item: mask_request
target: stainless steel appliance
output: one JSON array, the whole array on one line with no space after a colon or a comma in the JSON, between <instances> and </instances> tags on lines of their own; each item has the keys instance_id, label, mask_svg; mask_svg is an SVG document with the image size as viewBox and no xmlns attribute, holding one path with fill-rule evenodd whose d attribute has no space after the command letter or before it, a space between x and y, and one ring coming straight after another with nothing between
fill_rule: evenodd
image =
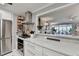
<instances>
[{"instance_id":1,"label":"stainless steel appliance","mask_svg":"<svg viewBox=\"0 0 79 59\"><path fill-rule=\"evenodd\" d=\"M24 56L24 41L22 39L18 38L18 47L17 45L19 53Z\"/></svg>"},{"instance_id":2,"label":"stainless steel appliance","mask_svg":"<svg viewBox=\"0 0 79 59\"><path fill-rule=\"evenodd\" d=\"M23 24L23 26L24 30L23 30L25 34L29 34L31 30L32 32L34 23L32 21L32 13L30 11L26 11L28 12L25 12L25 19L22 24Z\"/></svg>"},{"instance_id":3,"label":"stainless steel appliance","mask_svg":"<svg viewBox=\"0 0 79 59\"><path fill-rule=\"evenodd\" d=\"M6 20L0 20L0 55L3 55L8 53L12 51L12 21Z\"/></svg>"}]
</instances>

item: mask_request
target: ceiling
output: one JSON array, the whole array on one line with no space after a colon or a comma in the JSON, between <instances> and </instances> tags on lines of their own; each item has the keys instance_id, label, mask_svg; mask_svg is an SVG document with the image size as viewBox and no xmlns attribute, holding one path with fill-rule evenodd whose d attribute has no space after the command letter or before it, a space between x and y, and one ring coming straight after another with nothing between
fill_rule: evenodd
<instances>
[{"instance_id":1,"label":"ceiling","mask_svg":"<svg viewBox=\"0 0 79 59\"><path fill-rule=\"evenodd\" d=\"M52 4L50 3L13 3L13 5L6 4L2 5L0 5L0 7L1 7L16 14L17 15L24 15L26 11L36 12L34 11L37 10L46 6L47 5Z\"/></svg>"}]
</instances>

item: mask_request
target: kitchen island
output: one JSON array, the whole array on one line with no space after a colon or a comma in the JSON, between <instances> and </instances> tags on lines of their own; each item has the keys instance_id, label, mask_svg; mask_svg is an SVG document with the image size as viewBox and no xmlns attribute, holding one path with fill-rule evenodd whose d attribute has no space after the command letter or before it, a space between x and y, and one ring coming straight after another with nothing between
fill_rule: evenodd
<instances>
[{"instance_id":1,"label":"kitchen island","mask_svg":"<svg viewBox=\"0 0 79 59\"><path fill-rule=\"evenodd\" d=\"M17 36L17 38L20 38L21 39L24 40L24 54L25 56L78 56L79 55L79 41L78 41L78 37L77 37L77 40L75 40L76 39L76 37L72 39L72 36L71 39L65 38L64 37L59 37L59 36L56 37L56 36L52 36L52 37L47 35L47 36L42 34L40 35L40 34L37 35L36 33L35 37L32 37L32 38L22 38ZM48 40L47 37L50 37L55 40ZM56 41L55 39L58 39L59 41ZM59 37L59 38L58 37Z\"/></svg>"}]
</instances>

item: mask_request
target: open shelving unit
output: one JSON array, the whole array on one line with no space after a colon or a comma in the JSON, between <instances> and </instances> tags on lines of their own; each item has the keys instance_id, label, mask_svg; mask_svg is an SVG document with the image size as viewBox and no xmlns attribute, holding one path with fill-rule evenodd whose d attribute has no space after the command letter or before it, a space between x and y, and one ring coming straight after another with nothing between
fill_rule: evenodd
<instances>
[{"instance_id":1,"label":"open shelving unit","mask_svg":"<svg viewBox=\"0 0 79 59\"><path fill-rule=\"evenodd\" d=\"M22 24L24 20L24 17L22 16L18 16L17 19L17 32L20 31L24 30L23 29L23 24Z\"/></svg>"}]
</instances>

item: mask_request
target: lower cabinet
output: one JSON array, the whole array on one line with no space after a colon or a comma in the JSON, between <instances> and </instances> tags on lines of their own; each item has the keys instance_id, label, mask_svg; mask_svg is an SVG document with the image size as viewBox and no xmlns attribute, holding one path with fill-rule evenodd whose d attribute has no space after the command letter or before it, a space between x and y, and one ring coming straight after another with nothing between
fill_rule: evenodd
<instances>
[{"instance_id":1,"label":"lower cabinet","mask_svg":"<svg viewBox=\"0 0 79 59\"><path fill-rule=\"evenodd\" d=\"M43 55L46 56L64 56L64 55L59 53L55 51L49 50L50 49L43 48Z\"/></svg>"},{"instance_id":2,"label":"lower cabinet","mask_svg":"<svg viewBox=\"0 0 79 59\"><path fill-rule=\"evenodd\" d=\"M35 56L35 54L28 49L25 49L24 56Z\"/></svg>"},{"instance_id":3,"label":"lower cabinet","mask_svg":"<svg viewBox=\"0 0 79 59\"><path fill-rule=\"evenodd\" d=\"M48 49L40 46L32 43L30 42L24 41L24 55L27 56L64 56L64 55L55 51L51 50Z\"/></svg>"},{"instance_id":4,"label":"lower cabinet","mask_svg":"<svg viewBox=\"0 0 79 59\"><path fill-rule=\"evenodd\" d=\"M31 56L29 55L34 56L34 55L37 56L42 56L42 47L41 47L30 42L24 42L24 55L27 56Z\"/></svg>"}]
</instances>

